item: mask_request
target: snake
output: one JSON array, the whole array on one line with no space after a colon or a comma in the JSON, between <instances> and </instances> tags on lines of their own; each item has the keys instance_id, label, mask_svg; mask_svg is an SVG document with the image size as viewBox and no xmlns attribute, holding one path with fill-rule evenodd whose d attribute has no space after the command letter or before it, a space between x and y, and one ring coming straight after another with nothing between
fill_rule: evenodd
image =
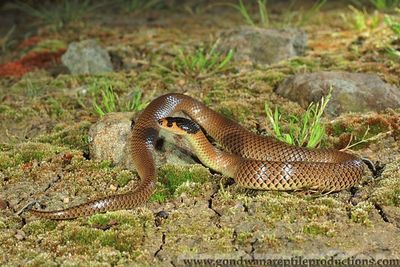
<instances>
[{"instance_id":1,"label":"snake","mask_svg":"<svg viewBox=\"0 0 400 267\"><path fill-rule=\"evenodd\" d=\"M145 203L150 197L155 189L157 178L157 172L153 154L158 137L160 129L165 129L176 134L185 135L199 158L204 164L214 170L234 179L237 184L243 187L252 189L293 191L298 190L314 190L322 192L329 192L338 191L350 188L360 181L364 172L363 162L360 158L352 154L334 149L322 148L316 148L312 149L290 145L279 141L272 137L258 135L248 130L234 121L222 115L208 107L203 103L189 96L178 93L169 93L154 99L138 116L133 126L127 143L134 166L140 178L138 185L135 189L125 193L107 196L61 210L48 210L29 209L30 213L37 217L58 220L72 219L102 212L126 209L132 209ZM216 148L209 141L204 132L222 146L222 150ZM170 117L177 112L182 112L191 119Z\"/></svg>"}]
</instances>

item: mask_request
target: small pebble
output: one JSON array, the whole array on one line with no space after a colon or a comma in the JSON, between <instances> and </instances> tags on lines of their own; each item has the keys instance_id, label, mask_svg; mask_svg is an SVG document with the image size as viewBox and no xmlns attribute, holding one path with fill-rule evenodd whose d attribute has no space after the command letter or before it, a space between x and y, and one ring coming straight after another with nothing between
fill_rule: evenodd
<instances>
[{"instance_id":1,"label":"small pebble","mask_svg":"<svg viewBox=\"0 0 400 267\"><path fill-rule=\"evenodd\" d=\"M168 218L169 215L168 212L167 212L163 210L161 211L155 214L157 215L154 216L161 218Z\"/></svg>"},{"instance_id":2,"label":"small pebble","mask_svg":"<svg viewBox=\"0 0 400 267\"><path fill-rule=\"evenodd\" d=\"M15 233L15 238L20 241L25 239L26 235L24 231L20 230L17 230L16 235Z\"/></svg>"},{"instance_id":3,"label":"small pebble","mask_svg":"<svg viewBox=\"0 0 400 267\"><path fill-rule=\"evenodd\" d=\"M155 224L156 226L160 226L163 222L163 221L167 219L169 215L168 212L164 211L161 211L155 214Z\"/></svg>"},{"instance_id":4,"label":"small pebble","mask_svg":"<svg viewBox=\"0 0 400 267\"><path fill-rule=\"evenodd\" d=\"M117 188L115 185L110 185L110 190L114 192L118 189Z\"/></svg>"},{"instance_id":5,"label":"small pebble","mask_svg":"<svg viewBox=\"0 0 400 267\"><path fill-rule=\"evenodd\" d=\"M71 153L66 153L62 155L63 164L66 165L70 164L72 160L73 156Z\"/></svg>"},{"instance_id":6,"label":"small pebble","mask_svg":"<svg viewBox=\"0 0 400 267\"><path fill-rule=\"evenodd\" d=\"M177 84L178 82L178 85L182 86L186 84L186 81L183 79L179 79L181 80L178 80Z\"/></svg>"},{"instance_id":7,"label":"small pebble","mask_svg":"<svg viewBox=\"0 0 400 267\"><path fill-rule=\"evenodd\" d=\"M0 210L3 210L8 208L8 204L7 201L4 200L0 198Z\"/></svg>"}]
</instances>

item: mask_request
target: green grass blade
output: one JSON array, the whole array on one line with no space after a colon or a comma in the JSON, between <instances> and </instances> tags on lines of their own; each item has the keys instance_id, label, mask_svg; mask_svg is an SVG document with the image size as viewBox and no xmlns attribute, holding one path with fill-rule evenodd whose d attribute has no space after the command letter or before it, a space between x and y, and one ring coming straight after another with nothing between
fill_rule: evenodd
<instances>
[{"instance_id":1,"label":"green grass blade","mask_svg":"<svg viewBox=\"0 0 400 267\"><path fill-rule=\"evenodd\" d=\"M232 60L233 56L233 51L234 50L230 49L227 55L220 64L219 64L217 69L220 69L221 70Z\"/></svg>"},{"instance_id":2,"label":"green grass blade","mask_svg":"<svg viewBox=\"0 0 400 267\"><path fill-rule=\"evenodd\" d=\"M257 0L259 11L260 17L260 21L262 26L267 27L269 26L269 22L267 9L266 4L267 4L267 0Z\"/></svg>"}]
</instances>

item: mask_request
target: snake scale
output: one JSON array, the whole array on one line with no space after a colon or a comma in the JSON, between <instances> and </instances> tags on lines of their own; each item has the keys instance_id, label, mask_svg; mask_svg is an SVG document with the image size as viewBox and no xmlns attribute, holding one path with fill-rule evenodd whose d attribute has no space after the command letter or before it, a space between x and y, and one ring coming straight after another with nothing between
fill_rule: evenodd
<instances>
[{"instance_id":1,"label":"snake scale","mask_svg":"<svg viewBox=\"0 0 400 267\"><path fill-rule=\"evenodd\" d=\"M179 111L183 112L198 124L228 152L212 149L210 143L203 149L204 155L200 155L199 159L206 158L205 164L216 170L234 178L239 185L249 188L273 190L295 190L308 189L322 191L337 191L351 187L359 181L363 174L363 165L362 160L355 156L347 153L331 149L310 149L292 146L279 142L272 138L259 136L247 130L233 121L219 114L200 102L186 95L175 93L171 93L159 97L152 101L143 111L137 119L131 133L129 143L131 156L135 167L141 179L140 183L135 190L122 194L108 196L62 210L51 211L37 210L30 210L31 213L38 217L58 220L65 219L71 219L100 212L133 208L147 201L155 189L156 177L156 167L152 155L160 128L159 120L166 118Z\"/></svg>"}]
</instances>

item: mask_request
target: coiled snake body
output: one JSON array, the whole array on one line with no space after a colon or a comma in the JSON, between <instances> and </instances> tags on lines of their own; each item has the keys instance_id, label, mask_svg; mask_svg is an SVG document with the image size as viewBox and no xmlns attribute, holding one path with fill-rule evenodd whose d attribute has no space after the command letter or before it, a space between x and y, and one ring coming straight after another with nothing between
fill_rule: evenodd
<instances>
[{"instance_id":1,"label":"coiled snake body","mask_svg":"<svg viewBox=\"0 0 400 267\"><path fill-rule=\"evenodd\" d=\"M202 103L186 95L171 93L159 97L151 102L138 118L131 133L129 144L134 165L141 179L139 186L133 191L122 194L109 196L62 210L54 211L30 210L34 215L42 218L57 219L69 219L93 214L99 212L133 208L147 201L155 188L156 176L156 168L152 154L159 131L159 120L166 118L179 111L183 112L198 124L227 150L235 155L212 148L205 139L199 143L198 152L203 154L199 155L200 159L206 159L204 163L214 169L234 178L237 183L247 188L277 190L287 190L310 189L321 191L336 191L349 188L359 181L363 174L363 167L362 160L350 154L330 149L309 149L287 145L268 137L262 137L250 132L238 124L222 116L209 108ZM205 148L201 150L201 144L205 144Z\"/></svg>"}]
</instances>

